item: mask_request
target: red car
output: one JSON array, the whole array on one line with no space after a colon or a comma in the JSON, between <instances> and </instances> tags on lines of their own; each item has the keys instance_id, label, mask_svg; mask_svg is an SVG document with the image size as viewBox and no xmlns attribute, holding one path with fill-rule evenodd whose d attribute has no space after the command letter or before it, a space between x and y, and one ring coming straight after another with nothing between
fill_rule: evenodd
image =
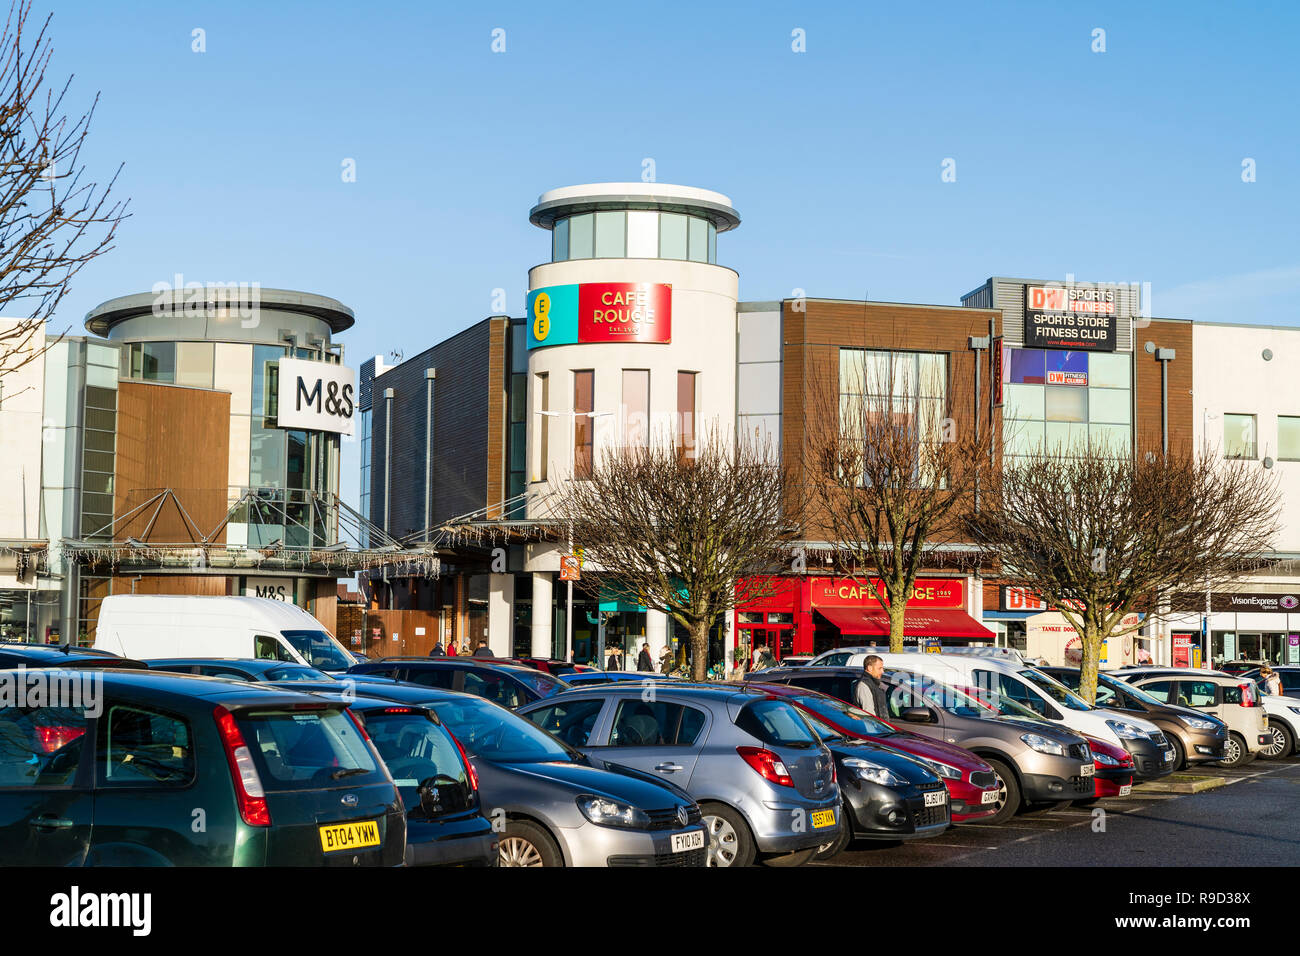
<instances>
[{"instance_id":1,"label":"red car","mask_svg":"<svg viewBox=\"0 0 1300 956\"><path fill-rule=\"evenodd\" d=\"M496 658L498 662L527 666L561 678L570 673L595 670L597 668L557 659L528 657L530 658Z\"/></svg>"},{"instance_id":2,"label":"red car","mask_svg":"<svg viewBox=\"0 0 1300 956\"><path fill-rule=\"evenodd\" d=\"M792 685L751 682L745 684L787 700L800 709L812 714L847 736L870 740L919 760L940 776L949 791L952 822L957 823L973 821L992 816L997 812L998 805L984 795L1000 793L1001 785L991 766L974 754L964 749L903 730L850 704L825 694Z\"/></svg>"},{"instance_id":3,"label":"red car","mask_svg":"<svg viewBox=\"0 0 1300 956\"><path fill-rule=\"evenodd\" d=\"M1096 768L1094 798L1129 796L1132 790L1135 766L1133 756L1125 749L1089 735L1084 735L1092 750Z\"/></svg>"}]
</instances>

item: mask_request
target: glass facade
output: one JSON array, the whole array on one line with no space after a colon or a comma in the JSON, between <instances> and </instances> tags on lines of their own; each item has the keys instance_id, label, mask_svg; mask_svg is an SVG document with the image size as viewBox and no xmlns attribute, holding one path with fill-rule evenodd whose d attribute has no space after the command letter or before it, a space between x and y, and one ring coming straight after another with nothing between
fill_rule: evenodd
<instances>
[{"instance_id":1,"label":"glass facade","mask_svg":"<svg viewBox=\"0 0 1300 956\"><path fill-rule=\"evenodd\" d=\"M1043 452L1105 453L1122 456L1132 452L1132 365L1130 353L1090 353L1080 351L1008 348L1004 363L1004 453L1012 458Z\"/></svg>"},{"instance_id":2,"label":"glass facade","mask_svg":"<svg viewBox=\"0 0 1300 956\"><path fill-rule=\"evenodd\" d=\"M946 416L948 375L946 353L912 352L840 348L839 354L840 433L864 441L878 419L889 414L893 428L904 430L910 447L919 449L922 441L940 441ZM918 454L913 457L919 465L923 458ZM892 434L892 430L880 434Z\"/></svg>"},{"instance_id":3,"label":"glass facade","mask_svg":"<svg viewBox=\"0 0 1300 956\"><path fill-rule=\"evenodd\" d=\"M709 219L685 214L642 210L613 210L573 215L556 221L552 231L552 261L597 258L652 258L682 260L716 264L716 226Z\"/></svg>"},{"instance_id":4,"label":"glass facade","mask_svg":"<svg viewBox=\"0 0 1300 956\"><path fill-rule=\"evenodd\" d=\"M111 539L114 514L114 484L117 417L117 379L120 357L117 348L88 343L86 353L86 382L83 416L80 523L80 532L83 537L104 540Z\"/></svg>"}]
</instances>

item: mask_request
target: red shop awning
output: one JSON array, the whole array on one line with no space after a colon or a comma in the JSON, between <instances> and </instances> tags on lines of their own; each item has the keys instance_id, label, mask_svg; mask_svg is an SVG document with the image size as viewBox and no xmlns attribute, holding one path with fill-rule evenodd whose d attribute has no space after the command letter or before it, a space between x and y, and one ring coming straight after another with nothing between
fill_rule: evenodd
<instances>
[{"instance_id":1,"label":"red shop awning","mask_svg":"<svg viewBox=\"0 0 1300 956\"><path fill-rule=\"evenodd\" d=\"M907 637L931 637L956 641L993 641L996 635L962 610L953 609L922 610L909 608L905 614L904 632ZM890 630L888 614L881 608L820 608L816 611L841 630L842 635L855 635L888 638Z\"/></svg>"}]
</instances>

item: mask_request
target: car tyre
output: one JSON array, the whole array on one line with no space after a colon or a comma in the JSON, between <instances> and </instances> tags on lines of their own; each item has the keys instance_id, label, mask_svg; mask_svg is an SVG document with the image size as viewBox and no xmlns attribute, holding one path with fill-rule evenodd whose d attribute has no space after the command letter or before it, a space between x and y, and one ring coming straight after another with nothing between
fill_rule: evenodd
<instances>
[{"instance_id":1,"label":"car tyre","mask_svg":"<svg viewBox=\"0 0 1300 956\"><path fill-rule=\"evenodd\" d=\"M499 843L499 867L560 867L564 865L562 856L556 843L542 827L529 821L509 820Z\"/></svg>"},{"instance_id":2,"label":"car tyre","mask_svg":"<svg viewBox=\"0 0 1300 956\"><path fill-rule=\"evenodd\" d=\"M996 775L1003 785L1003 797L997 804L997 812L990 816L969 821L973 824L994 825L1006 823L1020 811L1022 803L1021 791L1014 773L1008 765L1001 761L993 758L984 758L993 769Z\"/></svg>"},{"instance_id":3,"label":"car tyre","mask_svg":"<svg viewBox=\"0 0 1300 956\"><path fill-rule=\"evenodd\" d=\"M1225 758L1218 762L1224 767L1235 767L1247 763L1253 756L1248 749L1244 737L1236 732L1230 732L1225 748Z\"/></svg>"},{"instance_id":4,"label":"car tyre","mask_svg":"<svg viewBox=\"0 0 1300 956\"><path fill-rule=\"evenodd\" d=\"M756 854L755 843L747 825L740 813L728 806L716 803L703 803L701 809L707 840L707 856L706 865L710 867L745 867L753 864Z\"/></svg>"},{"instance_id":5,"label":"car tyre","mask_svg":"<svg viewBox=\"0 0 1300 956\"><path fill-rule=\"evenodd\" d=\"M826 847L818 849L814 858L819 862L829 860L845 850L851 845L854 839L851 818L851 811L849 805L846 800L841 806L841 825L839 833L835 840Z\"/></svg>"},{"instance_id":6,"label":"car tyre","mask_svg":"<svg viewBox=\"0 0 1300 956\"><path fill-rule=\"evenodd\" d=\"M1173 772L1177 772L1183 769L1187 766L1186 750L1180 739L1171 733L1166 735L1174 753L1174 758L1172 762Z\"/></svg>"},{"instance_id":7,"label":"car tyre","mask_svg":"<svg viewBox=\"0 0 1300 956\"><path fill-rule=\"evenodd\" d=\"M1295 745L1294 737L1290 730L1282 721L1270 720L1269 729L1272 736L1272 743L1257 754L1261 759L1272 760L1285 758L1293 752Z\"/></svg>"}]
</instances>

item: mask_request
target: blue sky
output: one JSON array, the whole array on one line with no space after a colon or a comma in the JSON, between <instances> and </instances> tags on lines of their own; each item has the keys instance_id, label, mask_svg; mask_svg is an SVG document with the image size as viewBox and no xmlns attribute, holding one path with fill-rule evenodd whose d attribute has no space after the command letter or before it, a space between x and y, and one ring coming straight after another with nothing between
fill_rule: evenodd
<instances>
[{"instance_id":1,"label":"blue sky","mask_svg":"<svg viewBox=\"0 0 1300 956\"><path fill-rule=\"evenodd\" d=\"M521 315L527 268L549 256L549 235L527 223L527 211L545 189L582 182L639 179L645 157L655 160L657 180L716 189L731 196L744 222L719 240L719 261L740 272L742 299L777 299L800 287L810 295L948 304L992 274L1150 283L1156 316L1298 325L1300 125L1296 123L1300 5L1199 3L651 4L226 3L53 3L54 76L74 72L72 104L103 94L85 158L96 176L125 163L118 189L132 204L115 250L80 273L56 324L78 331L85 312L101 301L170 280L244 281L330 294L355 309L359 323L343 337L350 365L395 348L413 354L492 312L493 289L505 288L509 312ZM354 445L345 457L345 497L354 497ZM791 51L794 29L806 31L806 53ZM342 182L343 160L356 160L356 182ZM493 29L505 29L505 53L491 50ZM191 51L195 28L205 30L206 53ZM941 182L942 163L955 160L956 182ZM1255 160L1256 182L1241 181L1246 158ZM1095 29L1105 30L1105 53L1093 52Z\"/></svg>"}]
</instances>

